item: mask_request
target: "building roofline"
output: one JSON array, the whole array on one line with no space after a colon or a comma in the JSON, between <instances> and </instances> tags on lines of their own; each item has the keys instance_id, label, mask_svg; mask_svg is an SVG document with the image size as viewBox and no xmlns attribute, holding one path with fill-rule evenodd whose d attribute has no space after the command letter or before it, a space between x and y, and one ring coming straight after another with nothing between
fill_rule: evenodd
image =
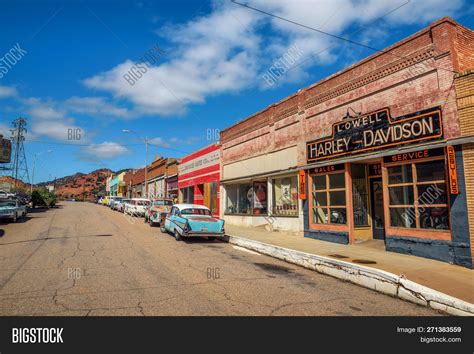
<instances>
[{"instance_id":1,"label":"building roofline","mask_svg":"<svg viewBox=\"0 0 474 354\"><path fill-rule=\"evenodd\" d=\"M469 28L460 24L448 16L445 16L433 22L426 27L409 36L402 39L385 48L366 57L357 62L322 79L310 85L300 89L296 92L280 100L245 118L222 130L221 133L225 132L261 114L274 107L276 107L289 100L303 93L350 71L382 55L386 55L389 52L413 40L430 31L435 27L439 26L440 24L448 22L455 26L458 26L470 30Z\"/></svg>"}]
</instances>

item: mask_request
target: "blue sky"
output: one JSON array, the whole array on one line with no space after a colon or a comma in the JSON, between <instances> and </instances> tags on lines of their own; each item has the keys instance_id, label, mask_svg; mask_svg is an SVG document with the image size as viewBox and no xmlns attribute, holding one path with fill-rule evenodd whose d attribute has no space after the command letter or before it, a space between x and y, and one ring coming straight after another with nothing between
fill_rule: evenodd
<instances>
[{"instance_id":1,"label":"blue sky","mask_svg":"<svg viewBox=\"0 0 474 354\"><path fill-rule=\"evenodd\" d=\"M6 1L0 0L0 22L3 28L0 40L0 59L10 52L20 58L13 64L0 66L0 133L7 134L12 120L20 116L28 118L28 132L25 146L30 173L34 154L38 153L35 183L77 172L88 172L100 168L118 169L144 166L145 149L140 139L146 136L154 144L150 146L150 160L155 156L179 157L213 142L209 130L222 129L315 82L373 53L369 49L339 41L327 36L258 13L228 1L96 1L41 2L37 1ZM409 1L361 0L275 1L241 1L246 4L313 27L381 49L413 33L442 16L450 16L465 26L474 27L473 2L464 0L413 0ZM141 67L141 77L135 80L129 76L133 66L144 58L149 58ZM269 76L278 61L280 65L279 77ZM70 131L80 131L80 139L70 139ZM400 9L384 17L390 11L405 3ZM134 130L137 134L123 133L124 129Z\"/></svg>"}]
</instances>

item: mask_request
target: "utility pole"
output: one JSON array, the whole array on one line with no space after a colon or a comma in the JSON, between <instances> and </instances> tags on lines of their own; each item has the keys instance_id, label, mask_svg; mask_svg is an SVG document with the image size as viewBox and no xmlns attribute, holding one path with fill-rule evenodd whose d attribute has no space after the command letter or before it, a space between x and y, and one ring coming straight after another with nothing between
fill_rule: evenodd
<instances>
[{"instance_id":1,"label":"utility pole","mask_svg":"<svg viewBox=\"0 0 474 354\"><path fill-rule=\"evenodd\" d=\"M13 121L12 125L14 129L11 129L12 136L13 150L13 159L11 167L12 171L12 176L15 180L14 185L16 189L18 179L29 183L30 179L29 178L27 163L23 143L25 139L26 128L27 122L25 118L20 117Z\"/></svg>"},{"instance_id":2,"label":"utility pole","mask_svg":"<svg viewBox=\"0 0 474 354\"><path fill-rule=\"evenodd\" d=\"M147 177L148 163L148 139L146 136L144 140L146 148L145 161L145 198L148 198L148 181Z\"/></svg>"}]
</instances>

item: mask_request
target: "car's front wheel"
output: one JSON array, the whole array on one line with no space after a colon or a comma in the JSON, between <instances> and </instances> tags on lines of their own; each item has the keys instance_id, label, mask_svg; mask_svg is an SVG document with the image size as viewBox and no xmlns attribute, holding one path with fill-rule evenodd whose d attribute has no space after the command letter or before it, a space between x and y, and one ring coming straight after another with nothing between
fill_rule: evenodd
<instances>
[{"instance_id":1,"label":"car's front wheel","mask_svg":"<svg viewBox=\"0 0 474 354\"><path fill-rule=\"evenodd\" d=\"M181 236L176 228L174 231L174 236L176 241L180 241L181 240Z\"/></svg>"}]
</instances>

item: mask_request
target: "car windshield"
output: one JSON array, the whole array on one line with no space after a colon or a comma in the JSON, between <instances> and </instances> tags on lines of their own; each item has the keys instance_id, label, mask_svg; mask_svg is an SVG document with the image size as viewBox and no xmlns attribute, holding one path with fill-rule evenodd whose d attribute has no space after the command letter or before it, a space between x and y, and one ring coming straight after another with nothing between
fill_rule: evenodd
<instances>
[{"instance_id":1,"label":"car windshield","mask_svg":"<svg viewBox=\"0 0 474 354\"><path fill-rule=\"evenodd\" d=\"M173 204L171 200L155 200L153 203L154 206L172 206Z\"/></svg>"},{"instance_id":2,"label":"car windshield","mask_svg":"<svg viewBox=\"0 0 474 354\"><path fill-rule=\"evenodd\" d=\"M16 202L12 201L3 201L1 202L0 203L0 207L14 207L16 206Z\"/></svg>"},{"instance_id":3,"label":"car windshield","mask_svg":"<svg viewBox=\"0 0 474 354\"><path fill-rule=\"evenodd\" d=\"M136 204L141 206L148 205L149 205L149 202L148 201L138 200Z\"/></svg>"},{"instance_id":4,"label":"car windshield","mask_svg":"<svg viewBox=\"0 0 474 354\"><path fill-rule=\"evenodd\" d=\"M182 215L200 215L211 216L211 214L210 210L206 209L196 208L186 208L188 209L183 209L181 212Z\"/></svg>"}]
</instances>

